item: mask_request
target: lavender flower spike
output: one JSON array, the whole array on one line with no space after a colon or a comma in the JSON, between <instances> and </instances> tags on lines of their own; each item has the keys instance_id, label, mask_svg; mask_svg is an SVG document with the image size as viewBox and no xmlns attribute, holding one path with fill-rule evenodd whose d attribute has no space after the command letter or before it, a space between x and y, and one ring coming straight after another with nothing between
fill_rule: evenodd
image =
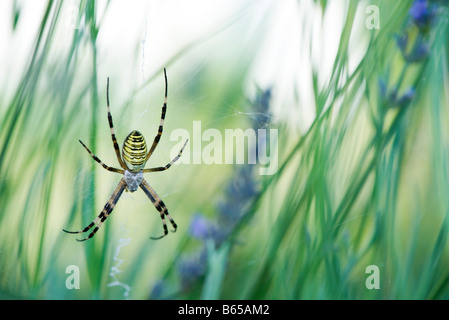
<instances>
[{"instance_id":1,"label":"lavender flower spike","mask_svg":"<svg viewBox=\"0 0 449 320\"><path fill-rule=\"evenodd\" d=\"M427 0L415 0L409 11L409 13L414 23L421 29L427 29L431 24L436 14L436 7L429 4Z\"/></svg>"}]
</instances>

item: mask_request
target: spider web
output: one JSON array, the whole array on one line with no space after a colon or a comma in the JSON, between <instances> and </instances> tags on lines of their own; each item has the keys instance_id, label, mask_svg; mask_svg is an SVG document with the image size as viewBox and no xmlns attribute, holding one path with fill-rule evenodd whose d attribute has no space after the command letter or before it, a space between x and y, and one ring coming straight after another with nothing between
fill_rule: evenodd
<instances>
[{"instance_id":1,"label":"spider web","mask_svg":"<svg viewBox=\"0 0 449 320\"><path fill-rule=\"evenodd\" d=\"M129 299L130 295L131 288L129 285L122 282L118 280L118 276L122 271L120 267L124 261L124 259L119 258L120 250L131 243L132 238L120 238L117 247L116 247L113 259L116 263L115 265L111 266L110 272L109 274L112 279L112 282L108 283L106 287L120 287L124 289L123 296L125 299Z\"/></svg>"}]
</instances>

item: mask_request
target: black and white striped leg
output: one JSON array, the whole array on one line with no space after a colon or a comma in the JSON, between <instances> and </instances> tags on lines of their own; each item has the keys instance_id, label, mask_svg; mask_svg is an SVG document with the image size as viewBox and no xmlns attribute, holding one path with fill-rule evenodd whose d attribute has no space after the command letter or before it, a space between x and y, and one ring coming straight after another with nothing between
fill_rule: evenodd
<instances>
[{"instance_id":1,"label":"black and white striped leg","mask_svg":"<svg viewBox=\"0 0 449 320\"><path fill-rule=\"evenodd\" d=\"M109 78L107 78L107 94L106 92L107 100L108 121L111 133L112 140L115 152L119 163L122 168L126 170L127 168L121 157L120 149L119 148L115 134L112 117L110 110L109 97Z\"/></svg>"},{"instance_id":2,"label":"black and white striped leg","mask_svg":"<svg viewBox=\"0 0 449 320\"><path fill-rule=\"evenodd\" d=\"M185 143L176 157L172 159L170 163L163 167L150 168L146 169L143 170L144 173L151 172L165 171L166 170L172 166L181 156L184 149L189 140L188 138Z\"/></svg>"},{"instance_id":3,"label":"black and white striped leg","mask_svg":"<svg viewBox=\"0 0 449 320\"><path fill-rule=\"evenodd\" d=\"M77 231L70 231L63 229L64 232L74 234L83 233L88 231L95 226L91 233L85 238L76 240L80 242L87 240L93 237L98 230L111 213L123 192L125 188L126 184L123 177L112 194L109 200L95 220L94 220L87 226L83 230Z\"/></svg>"},{"instance_id":4,"label":"black and white striped leg","mask_svg":"<svg viewBox=\"0 0 449 320\"><path fill-rule=\"evenodd\" d=\"M165 205L158 195L156 193L145 180L142 180L142 182L140 186L142 189L152 202L156 209L160 212L160 216L163 224L164 233L162 236L156 237L150 237L151 239L156 240L160 239L164 237L168 234L168 230L165 218L166 217L168 218L174 229L172 232L176 232L177 228L176 224L169 214L167 209Z\"/></svg>"},{"instance_id":5,"label":"black and white striped leg","mask_svg":"<svg viewBox=\"0 0 449 320\"><path fill-rule=\"evenodd\" d=\"M94 155L84 143L80 140L79 141L82 145L92 157L93 159L101 165L102 165L102 167L109 171L110 171L118 173L124 174L124 170L111 167L110 167L102 162L98 157Z\"/></svg>"},{"instance_id":6,"label":"black and white striped leg","mask_svg":"<svg viewBox=\"0 0 449 320\"><path fill-rule=\"evenodd\" d=\"M158 132L148 153L146 159L146 161L148 161L158 144L160 140L163 131L163 127L165 119L166 112L167 106L168 85L166 70L164 67L165 87L165 94L164 103L162 109L161 118L159 127Z\"/></svg>"}]
</instances>

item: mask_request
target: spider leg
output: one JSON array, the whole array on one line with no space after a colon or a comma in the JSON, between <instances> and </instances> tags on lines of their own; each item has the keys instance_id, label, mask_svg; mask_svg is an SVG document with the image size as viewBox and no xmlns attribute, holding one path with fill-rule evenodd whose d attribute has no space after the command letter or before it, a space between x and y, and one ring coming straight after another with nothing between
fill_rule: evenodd
<instances>
[{"instance_id":1,"label":"spider leg","mask_svg":"<svg viewBox=\"0 0 449 320\"><path fill-rule=\"evenodd\" d=\"M152 202L156 209L160 212L160 216L162 221L164 230L164 234L162 236L156 237L150 237L151 239L156 240L160 239L164 237L168 234L168 230L167 225L165 220L165 216L168 218L174 229L172 232L176 232L177 228L176 224L169 214L167 209L165 205L158 195L156 193L144 179L143 179L141 184L140 185L140 186L145 193Z\"/></svg>"},{"instance_id":2,"label":"spider leg","mask_svg":"<svg viewBox=\"0 0 449 320\"><path fill-rule=\"evenodd\" d=\"M146 157L146 162L150 158L153 152L157 146L160 140L162 134L165 118L167 106L168 83L167 80L166 69L164 67L165 85L165 94L164 103L162 109L161 118L159 127L158 132L148 153Z\"/></svg>"},{"instance_id":3,"label":"spider leg","mask_svg":"<svg viewBox=\"0 0 449 320\"><path fill-rule=\"evenodd\" d=\"M126 170L127 168L121 157L120 151L115 134L112 117L110 110L109 97L109 78L107 78L107 94L106 92L107 98L107 102L108 120L111 133L112 140L116 155L119 163L122 168Z\"/></svg>"},{"instance_id":4,"label":"spider leg","mask_svg":"<svg viewBox=\"0 0 449 320\"><path fill-rule=\"evenodd\" d=\"M189 139L187 139L184 145L181 149L177 156L171 160L171 162L167 164L167 165L163 167L159 167L153 168L143 169L143 173L152 172L162 171L166 170L171 167L171 165L175 162L180 158L185 147Z\"/></svg>"},{"instance_id":5,"label":"spider leg","mask_svg":"<svg viewBox=\"0 0 449 320\"><path fill-rule=\"evenodd\" d=\"M98 230L113 210L120 197L125 189L126 183L123 178L122 179L117 186L106 204L101 212L95 220L94 220L87 226L83 230L77 231L70 231L63 229L64 232L73 234L82 233L89 231L92 227L96 225L92 232L85 238L81 239L75 239L80 242L87 240L93 237Z\"/></svg>"},{"instance_id":6,"label":"spider leg","mask_svg":"<svg viewBox=\"0 0 449 320\"><path fill-rule=\"evenodd\" d=\"M105 164L96 156L92 153L84 143L80 140L79 141L82 145L85 148L95 161L99 163L104 168L109 171L115 172L118 173L124 174L124 170L120 169L115 169L117 168L110 167Z\"/></svg>"}]
</instances>

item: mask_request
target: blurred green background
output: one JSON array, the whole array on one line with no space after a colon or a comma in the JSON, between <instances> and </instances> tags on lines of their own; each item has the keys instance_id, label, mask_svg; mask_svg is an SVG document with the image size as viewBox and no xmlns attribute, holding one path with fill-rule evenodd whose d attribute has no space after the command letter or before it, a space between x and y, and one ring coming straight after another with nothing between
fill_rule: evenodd
<instances>
[{"instance_id":1,"label":"blurred green background","mask_svg":"<svg viewBox=\"0 0 449 320\"><path fill-rule=\"evenodd\" d=\"M448 40L448 1L314 1L310 0L168 1L1 1L0 5L0 299L447 299L449 295L449 231ZM178 225L178 231L156 242L148 238L162 233L160 216L143 192L124 193L108 220L91 240L81 243L61 229L80 230L99 214L120 178L94 162L77 140L81 139L105 164L118 167L111 141L106 112L106 80L109 76L111 109L120 146L128 133L138 129L150 144L157 131L164 94L163 67L168 75L168 108L162 140L146 167L162 166L169 162L171 149L180 142L169 139L172 130L183 128L192 133L194 121L201 121L202 129L277 129L278 169L274 175L258 175L260 165L236 164L179 164L164 172L146 174L146 179L161 197ZM379 289L368 289L366 268L371 265L379 266ZM79 289L66 288L66 280L73 275L70 266L79 267Z\"/></svg>"}]
</instances>

